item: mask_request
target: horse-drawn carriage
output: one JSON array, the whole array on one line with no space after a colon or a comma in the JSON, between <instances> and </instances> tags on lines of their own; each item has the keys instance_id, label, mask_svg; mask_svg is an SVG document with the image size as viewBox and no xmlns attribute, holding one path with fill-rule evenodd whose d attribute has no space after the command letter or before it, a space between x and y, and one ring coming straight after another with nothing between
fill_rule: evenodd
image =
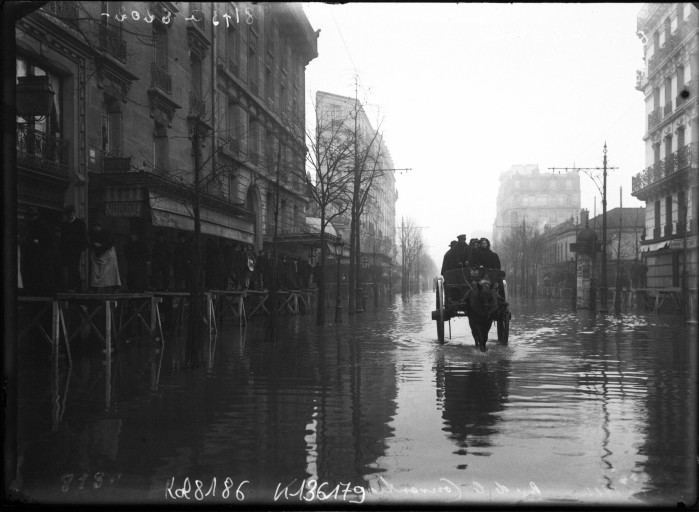
<instances>
[{"instance_id":1,"label":"horse-drawn carriage","mask_svg":"<svg viewBox=\"0 0 699 512\"><path fill-rule=\"evenodd\" d=\"M481 351L485 351L488 334L493 322L497 324L498 343L508 344L511 313L505 300L505 272L496 269L474 268L464 266L444 272L446 276L434 278L436 297L436 310L432 312L432 319L437 322L437 332L439 341L444 343L444 322L450 322L451 318L463 316L468 317L470 326L476 345ZM451 332L451 322L449 328Z\"/></svg>"}]
</instances>

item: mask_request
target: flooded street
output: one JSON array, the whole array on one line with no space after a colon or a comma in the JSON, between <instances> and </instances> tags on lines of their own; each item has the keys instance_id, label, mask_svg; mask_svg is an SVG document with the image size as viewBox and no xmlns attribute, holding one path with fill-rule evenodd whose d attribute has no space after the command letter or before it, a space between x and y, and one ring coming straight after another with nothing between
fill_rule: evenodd
<instances>
[{"instance_id":1,"label":"flooded street","mask_svg":"<svg viewBox=\"0 0 699 512\"><path fill-rule=\"evenodd\" d=\"M178 368L166 349L158 391L150 391L154 354L144 347L117 347L113 365L113 405L104 412L104 370L99 349L75 351L72 372L62 371L53 386L50 377L50 349L39 342L19 355L33 360L30 370L20 372L19 455L18 487L29 500L55 502L209 503L291 505L352 503L559 503L690 504L696 500L696 424L697 378L696 329L671 316L592 317L586 312L571 313L568 304L543 300L527 303L511 301L512 321L508 347L490 340L486 354L476 350L464 318L451 322L452 339L439 345L430 312L435 297L428 293L397 301L381 312L366 312L338 326L314 327L312 315L283 317L272 333L265 318L255 318L243 332L228 322L211 349L212 363L193 370Z\"/></svg>"}]
</instances>

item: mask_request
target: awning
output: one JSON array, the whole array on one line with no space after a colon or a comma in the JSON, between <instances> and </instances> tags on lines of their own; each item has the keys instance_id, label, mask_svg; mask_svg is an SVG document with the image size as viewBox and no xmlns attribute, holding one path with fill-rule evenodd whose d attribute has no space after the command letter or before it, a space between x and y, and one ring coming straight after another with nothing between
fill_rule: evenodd
<instances>
[{"instance_id":1,"label":"awning","mask_svg":"<svg viewBox=\"0 0 699 512\"><path fill-rule=\"evenodd\" d=\"M654 252L669 247L669 241L660 241L662 242L651 243L653 244L641 245L640 249L641 251L642 252Z\"/></svg>"},{"instance_id":2,"label":"awning","mask_svg":"<svg viewBox=\"0 0 699 512\"><path fill-rule=\"evenodd\" d=\"M306 232L311 233L320 233L321 229L321 219L317 217L306 217ZM332 223L328 223L326 227L326 233L331 235L334 237L338 235Z\"/></svg>"},{"instance_id":3,"label":"awning","mask_svg":"<svg viewBox=\"0 0 699 512\"><path fill-rule=\"evenodd\" d=\"M200 207L201 233L225 238L245 243L254 244L254 238L253 223L205 208ZM194 231L194 224L193 213L190 206L150 191L149 196L152 224L156 226L166 227L189 231Z\"/></svg>"},{"instance_id":4,"label":"awning","mask_svg":"<svg viewBox=\"0 0 699 512\"><path fill-rule=\"evenodd\" d=\"M145 190L141 187L107 187L105 191L104 203L105 215L115 217L143 217L146 197Z\"/></svg>"}]
</instances>

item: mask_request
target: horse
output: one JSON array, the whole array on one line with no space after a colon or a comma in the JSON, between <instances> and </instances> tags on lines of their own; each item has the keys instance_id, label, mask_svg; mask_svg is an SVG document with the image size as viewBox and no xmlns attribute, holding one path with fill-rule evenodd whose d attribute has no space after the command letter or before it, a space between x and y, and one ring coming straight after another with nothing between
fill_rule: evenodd
<instances>
[{"instance_id":1,"label":"horse","mask_svg":"<svg viewBox=\"0 0 699 512\"><path fill-rule=\"evenodd\" d=\"M499 304L497 291L488 278L483 278L478 281L474 281L466 297L467 310L469 325L477 347L484 353L486 350L486 343L490 329L499 309Z\"/></svg>"}]
</instances>

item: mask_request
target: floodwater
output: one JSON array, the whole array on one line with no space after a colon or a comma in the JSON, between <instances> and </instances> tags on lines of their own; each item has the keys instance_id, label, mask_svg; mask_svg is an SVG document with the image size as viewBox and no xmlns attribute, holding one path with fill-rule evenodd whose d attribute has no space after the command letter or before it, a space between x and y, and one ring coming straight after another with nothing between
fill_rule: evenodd
<instances>
[{"instance_id":1,"label":"floodwater","mask_svg":"<svg viewBox=\"0 0 699 512\"><path fill-rule=\"evenodd\" d=\"M317 328L311 316L282 317L271 330L265 318L256 318L243 331L229 321L211 346L206 340L204 364L194 370L180 367L174 350L166 350L157 390L151 390L158 353L137 343L117 347L112 370L112 404L106 412L103 355L98 347L74 348L72 371L51 376L50 347L38 340L20 352L19 466L15 482L25 499L44 502L139 503L215 503L290 506L390 503L484 503L693 504L697 495L697 352L696 329L676 317L651 315L593 316L584 311L572 313L567 304L548 301L511 302L512 318L509 346L490 341L486 354L476 350L464 318L451 321L452 340L438 344L434 322L429 319L434 297L429 292L385 306L381 312L365 312L340 325Z\"/></svg>"}]
</instances>

